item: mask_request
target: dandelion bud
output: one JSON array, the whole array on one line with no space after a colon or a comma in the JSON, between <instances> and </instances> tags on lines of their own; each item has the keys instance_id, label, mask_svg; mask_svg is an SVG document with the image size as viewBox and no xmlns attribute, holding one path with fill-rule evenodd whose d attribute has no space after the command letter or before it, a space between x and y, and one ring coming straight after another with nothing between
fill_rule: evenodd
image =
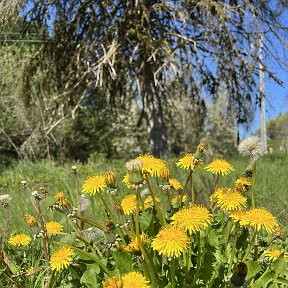
<instances>
[{"instance_id":1,"label":"dandelion bud","mask_svg":"<svg viewBox=\"0 0 288 288\"><path fill-rule=\"evenodd\" d=\"M132 160L126 163L126 167L128 175L128 180L131 184L138 185L143 183L144 182L144 178L142 173L143 163L141 160L134 159L136 160Z\"/></svg>"},{"instance_id":2,"label":"dandelion bud","mask_svg":"<svg viewBox=\"0 0 288 288\"><path fill-rule=\"evenodd\" d=\"M1 195L0 196L0 202L3 207L6 208L8 207L8 202L13 198L9 196L11 195L5 194Z\"/></svg>"},{"instance_id":3,"label":"dandelion bud","mask_svg":"<svg viewBox=\"0 0 288 288\"><path fill-rule=\"evenodd\" d=\"M78 166L74 165L71 167L74 173L77 173L77 167Z\"/></svg>"},{"instance_id":4,"label":"dandelion bud","mask_svg":"<svg viewBox=\"0 0 288 288\"><path fill-rule=\"evenodd\" d=\"M248 166L246 168L243 174L242 175L243 177L250 178L253 176L253 168L255 164L255 161L251 161L253 162L250 162Z\"/></svg>"},{"instance_id":5,"label":"dandelion bud","mask_svg":"<svg viewBox=\"0 0 288 288\"><path fill-rule=\"evenodd\" d=\"M200 161L201 161L203 152L205 147L203 143L199 143L201 144L198 144L196 152L194 155L194 161L193 159L194 164L195 164Z\"/></svg>"},{"instance_id":6,"label":"dandelion bud","mask_svg":"<svg viewBox=\"0 0 288 288\"><path fill-rule=\"evenodd\" d=\"M113 171L109 171L111 172L108 172L104 174L106 185L111 188L116 188L115 183L116 185L116 177Z\"/></svg>"}]
</instances>

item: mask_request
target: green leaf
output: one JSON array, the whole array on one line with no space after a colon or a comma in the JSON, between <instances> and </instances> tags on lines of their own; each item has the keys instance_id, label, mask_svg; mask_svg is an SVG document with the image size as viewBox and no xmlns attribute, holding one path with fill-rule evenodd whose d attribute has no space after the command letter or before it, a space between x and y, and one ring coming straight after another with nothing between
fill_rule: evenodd
<instances>
[{"instance_id":1,"label":"green leaf","mask_svg":"<svg viewBox=\"0 0 288 288\"><path fill-rule=\"evenodd\" d=\"M147 209L141 216L140 225L140 227L142 231L146 231L150 225L151 224L153 215L151 211L149 210L151 209Z\"/></svg>"},{"instance_id":2,"label":"green leaf","mask_svg":"<svg viewBox=\"0 0 288 288\"><path fill-rule=\"evenodd\" d=\"M249 260L244 263L247 265L247 270L248 270L247 274L246 279L250 279L254 277L255 277L255 275L261 271L261 266L257 261Z\"/></svg>"},{"instance_id":3,"label":"green leaf","mask_svg":"<svg viewBox=\"0 0 288 288\"><path fill-rule=\"evenodd\" d=\"M273 261L271 265L271 269L275 270L276 274L279 275L285 275L286 273L287 266L287 262L284 258L283 256L281 257L280 257L274 261Z\"/></svg>"},{"instance_id":4,"label":"green leaf","mask_svg":"<svg viewBox=\"0 0 288 288\"><path fill-rule=\"evenodd\" d=\"M80 283L85 284L89 284L93 287L97 287L98 282L97 281L97 275L100 271L100 269L99 265L95 264L94 264L86 266L88 269L84 272L80 280Z\"/></svg>"},{"instance_id":5,"label":"green leaf","mask_svg":"<svg viewBox=\"0 0 288 288\"><path fill-rule=\"evenodd\" d=\"M254 288L266 288L272 280L272 282L274 282L274 278L275 274L274 275L273 271L270 271L268 272L264 275L263 275L258 279L254 282L253 287Z\"/></svg>"},{"instance_id":6,"label":"green leaf","mask_svg":"<svg viewBox=\"0 0 288 288\"><path fill-rule=\"evenodd\" d=\"M127 273L131 271L131 267L132 267L134 263L132 255L124 252L120 252L116 251L112 254L114 254L115 265L119 270L121 274L123 274Z\"/></svg>"}]
</instances>

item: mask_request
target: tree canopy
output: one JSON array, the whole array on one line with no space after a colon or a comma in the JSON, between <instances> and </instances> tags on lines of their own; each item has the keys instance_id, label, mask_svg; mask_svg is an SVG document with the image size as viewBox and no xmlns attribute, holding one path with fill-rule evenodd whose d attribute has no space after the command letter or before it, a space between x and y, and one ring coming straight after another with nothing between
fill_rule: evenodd
<instances>
[{"instance_id":1,"label":"tree canopy","mask_svg":"<svg viewBox=\"0 0 288 288\"><path fill-rule=\"evenodd\" d=\"M165 1L161 0L67 0L43 1L37 0L25 2L13 0L13 6L23 17L22 32L27 34L37 31L44 34L48 37L36 51L18 83L18 90L23 102L28 109L31 105L31 88L34 76L45 63L44 76L38 86L44 105L42 110L48 113L42 129L47 137L67 115L74 114L89 94L96 98L99 87L105 92L107 105L114 109L136 98L143 113L141 119L146 119L150 150L154 155L167 154L167 135L163 117L163 104L176 99L173 89L166 89L167 85L184 78L185 85L189 88L191 100L198 101L204 94L215 98L219 87L223 81L227 86L227 100L235 113L236 123L250 122L258 100L259 52L259 40L264 37L264 53L280 65L286 65L277 54L277 45L286 45L287 25L285 18L286 1L272 1L228 0L224 1L192 0ZM262 63L266 74L280 84L281 82L265 63ZM9 20L5 8L10 1L6 0L2 4L3 19Z\"/></svg>"}]
</instances>

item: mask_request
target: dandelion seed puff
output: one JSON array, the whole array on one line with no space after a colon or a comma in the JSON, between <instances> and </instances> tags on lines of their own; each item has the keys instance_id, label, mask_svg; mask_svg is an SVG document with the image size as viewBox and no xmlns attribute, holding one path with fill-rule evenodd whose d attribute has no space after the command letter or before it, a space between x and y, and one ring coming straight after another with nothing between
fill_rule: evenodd
<instances>
[{"instance_id":1,"label":"dandelion seed puff","mask_svg":"<svg viewBox=\"0 0 288 288\"><path fill-rule=\"evenodd\" d=\"M261 142L260 138L256 136L252 136L243 140L239 145L238 147L238 151L241 155L246 156L250 156L253 160L257 160L258 159L265 154L263 143Z\"/></svg>"}]
</instances>

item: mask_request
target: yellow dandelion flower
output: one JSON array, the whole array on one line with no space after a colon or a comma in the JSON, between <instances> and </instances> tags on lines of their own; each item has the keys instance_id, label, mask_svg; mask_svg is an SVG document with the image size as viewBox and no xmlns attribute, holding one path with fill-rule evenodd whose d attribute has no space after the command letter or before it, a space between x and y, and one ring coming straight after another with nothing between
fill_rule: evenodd
<instances>
[{"instance_id":1,"label":"yellow dandelion flower","mask_svg":"<svg viewBox=\"0 0 288 288\"><path fill-rule=\"evenodd\" d=\"M149 288L149 282L141 273L137 272L130 272L122 276L123 286L123 288Z\"/></svg>"},{"instance_id":2,"label":"yellow dandelion flower","mask_svg":"<svg viewBox=\"0 0 288 288\"><path fill-rule=\"evenodd\" d=\"M37 221L35 217L27 213L25 213L24 218L28 225L32 227L36 225L37 223Z\"/></svg>"},{"instance_id":3,"label":"yellow dandelion flower","mask_svg":"<svg viewBox=\"0 0 288 288\"><path fill-rule=\"evenodd\" d=\"M151 195L148 195L144 202L144 209L148 209L153 201L153 199ZM155 196L156 201L159 203L161 201L159 197L157 196Z\"/></svg>"},{"instance_id":4,"label":"yellow dandelion flower","mask_svg":"<svg viewBox=\"0 0 288 288\"><path fill-rule=\"evenodd\" d=\"M52 270L60 271L61 270L67 268L72 260L72 257L74 253L72 248L68 247L61 247L61 248L55 251L54 252L51 257L50 260L50 265Z\"/></svg>"},{"instance_id":5,"label":"yellow dandelion flower","mask_svg":"<svg viewBox=\"0 0 288 288\"><path fill-rule=\"evenodd\" d=\"M189 153L185 154L182 158L180 158L176 164L179 167L184 169L189 170L189 169L194 170L195 166L194 155L193 153Z\"/></svg>"},{"instance_id":6,"label":"yellow dandelion flower","mask_svg":"<svg viewBox=\"0 0 288 288\"><path fill-rule=\"evenodd\" d=\"M61 192L56 193L54 196L54 197L58 202L60 199L64 199L65 198L64 194L65 193L61 191Z\"/></svg>"},{"instance_id":7,"label":"yellow dandelion flower","mask_svg":"<svg viewBox=\"0 0 288 288\"><path fill-rule=\"evenodd\" d=\"M191 234L206 228L208 227L212 220L212 216L208 209L205 207L201 205L194 205L191 207L182 209L175 213L171 218L171 220L173 220L171 224L177 226L182 229L189 232Z\"/></svg>"},{"instance_id":8,"label":"yellow dandelion flower","mask_svg":"<svg viewBox=\"0 0 288 288\"><path fill-rule=\"evenodd\" d=\"M246 177L242 177L238 178L235 182L235 189L240 192L243 193L252 185L252 182Z\"/></svg>"},{"instance_id":9,"label":"yellow dandelion flower","mask_svg":"<svg viewBox=\"0 0 288 288\"><path fill-rule=\"evenodd\" d=\"M271 248L273 249L266 250L264 253L265 257L268 257L270 261L273 261L279 258L281 254L281 251L280 250L276 248Z\"/></svg>"},{"instance_id":10,"label":"yellow dandelion flower","mask_svg":"<svg viewBox=\"0 0 288 288\"><path fill-rule=\"evenodd\" d=\"M95 176L91 176L87 179L85 181L83 185L82 192L87 193L91 195L93 195L102 191L103 191L106 186L106 183L105 176L101 175L93 175Z\"/></svg>"},{"instance_id":11,"label":"yellow dandelion flower","mask_svg":"<svg viewBox=\"0 0 288 288\"><path fill-rule=\"evenodd\" d=\"M152 242L151 245L153 249L158 251L160 255L162 254L165 256L170 257L174 257L174 256L178 257L182 254L180 253L186 252L189 244L189 239L186 233L180 228L176 226L170 225L165 225L158 233Z\"/></svg>"},{"instance_id":12,"label":"yellow dandelion flower","mask_svg":"<svg viewBox=\"0 0 288 288\"><path fill-rule=\"evenodd\" d=\"M140 249L138 245L137 237L133 237L135 238L132 238L130 243L126 246L121 247L121 250L125 251L130 253L137 254L140 252ZM143 247L144 246L145 246L147 242L148 238L148 235L143 232L142 233L140 236L141 242Z\"/></svg>"},{"instance_id":13,"label":"yellow dandelion flower","mask_svg":"<svg viewBox=\"0 0 288 288\"><path fill-rule=\"evenodd\" d=\"M232 191L232 190L233 189L224 187L220 187L218 188L217 188L215 192L210 196L210 202L212 203L216 202L219 196L225 193Z\"/></svg>"},{"instance_id":14,"label":"yellow dandelion flower","mask_svg":"<svg viewBox=\"0 0 288 288\"><path fill-rule=\"evenodd\" d=\"M240 210L242 210L245 206L246 208L247 199L240 193L231 189L225 193L220 193L217 198L216 203L219 208L225 211Z\"/></svg>"},{"instance_id":15,"label":"yellow dandelion flower","mask_svg":"<svg viewBox=\"0 0 288 288\"><path fill-rule=\"evenodd\" d=\"M32 240L30 236L26 235L27 234L19 233L21 234L17 234L10 236L9 243L10 244L14 246L24 246L28 245L31 241Z\"/></svg>"},{"instance_id":16,"label":"yellow dandelion flower","mask_svg":"<svg viewBox=\"0 0 288 288\"><path fill-rule=\"evenodd\" d=\"M63 226L59 222L53 221L52 221L45 223L45 225L46 231L48 235L57 234L63 231Z\"/></svg>"},{"instance_id":17,"label":"yellow dandelion flower","mask_svg":"<svg viewBox=\"0 0 288 288\"><path fill-rule=\"evenodd\" d=\"M275 217L265 208L255 208L246 212L242 219L240 221L240 225L245 226L251 227L258 231L262 229L266 230L269 233L273 233L273 232L278 225Z\"/></svg>"},{"instance_id":18,"label":"yellow dandelion flower","mask_svg":"<svg viewBox=\"0 0 288 288\"><path fill-rule=\"evenodd\" d=\"M104 174L106 184L108 187L115 188L116 178L116 177L113 171L111 171Z\"/></svg>"},{"instance_id":19,"label":"yellow dandelion flower","mask_svg":"<svg viewBox=\"0 0 288 288\"><path fill-rule=\"evenodd\" d=\"M159 174L160 178L166 180L167 182L170 177L170 169L166 167L163 167L165 168L161 169Z\"/></svg>"},{"instance_id":20,"label":"yellow dandelion flower","mask_svg":"<svg viewBox=\"0 0 288 288\"><path fill-rule=\"evenodd\" d=\"M115 276L111 277L110 277L106 279L103 283L103 288L123 288L123 282L120 276L114 277Z\"/></svg>"},{"instance_id":21,"label":"yellow dandelion flower","mask_svg":"<svg viewBox=\"0 0 288 288\"><path fill-rule=\"evenodd\" d=\"M240 222L243 218L246 212L247 211L241 210L237 210L235 211L229 211L229 216L236 222Z\"/></svg>"},{"instance_id":22,"label":"yellow dandelion flower","mask_svg":"<svg viewBox=\"0 0 288 288\"><path fill-rule=\"evenodd\" d=\"M233 166L226 161L227 160L220 159L216 159L204 168L206 170L214 174L223 175L221 176L226 175L230 173L235 170L234 169Z\"/></svg>"},{"instance_id":23,"label":"yellow dandelion flower","mask_svg":"<svg viewBox=\"0 0 288 288\"><path fill-rule=\"evenodd\" d=\"M174 205L180 201L181 197L181 195L178 195L174 197L171 199L171 204ZM186 202L188 198L187 195L183 195L182 199L182 203Z\"/></svg>"},{"instance_id":24,"label":"yellow dandelion flower","mask_svg":"<svg viewBox=\"0 0 288 288\"><path fill-rule=\"evenodd\" d=\"M136 210L136 195L134 194L127 194L123 199L121 203L121 206L125 215L134 214Z\"/></svg>"},{"instance_id":25,"label":"yellow dandelion flower","mask_svg":"<svg viewBox=\"0 0 288 288\"><path fill-rule=\"evenodd\" d=\"M129 176L127 172L122 181L126 186L126 187L130 189L132 186L133 185L129 182L128 178Z\"/></svg>"},{"instance_id":26,"label":"yellow dandelion flower","mask_svg":"<svg viewBox=\"0 0 288 288\"><path fill-rule=\"evenodd\" d=\"M162 170L168 168L166 167L166 163L165 161L154 157L155 156L144 154L146 155L141 155L136 158L137 159L141 161L142 161L143 165L142 172L144 173L148 173L152 176L156 176L160 177L160 175Z\"/></svg>"},{"instance_id":27,"label":"yellow dandelion flower","mask_svg":"<svg viewBox=\"0 0 288 288\"><path fill-rule=\"evenodd\" d=\"M183 188L179 181L176 179L173 178L168 180L169 184L171 187L172 188L176 190L182 189Z\"/></svg>"}]
</instances>

